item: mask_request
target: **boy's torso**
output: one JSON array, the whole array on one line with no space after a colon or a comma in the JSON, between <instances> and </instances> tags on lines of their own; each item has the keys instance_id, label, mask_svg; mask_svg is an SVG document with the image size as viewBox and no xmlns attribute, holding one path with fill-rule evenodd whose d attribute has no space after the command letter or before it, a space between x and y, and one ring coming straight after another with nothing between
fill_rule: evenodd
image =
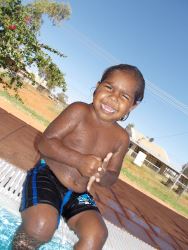
<instances>
[{"instance_id":1,"label":"boy's torso","mask_svg":"<svg viewBox=\"0 0 188 250\"><path fill-rule=\"evenodd\" d=\"M63 138L63 144L69 148L77 151L83 154L92 154L101 158L104 159L109 152L115 152L118 146L119 140L122 133L122 129L117 124L113 124L106 126L102 125L95 121L95 120L89 111L84 120L78 123L74 130ZM83 192L87 189L88 177L83 177L76 168L50 160L47 160L47 163L56 176L61 181L63 185L77 192Z\"/></svg>"}]
</instances>

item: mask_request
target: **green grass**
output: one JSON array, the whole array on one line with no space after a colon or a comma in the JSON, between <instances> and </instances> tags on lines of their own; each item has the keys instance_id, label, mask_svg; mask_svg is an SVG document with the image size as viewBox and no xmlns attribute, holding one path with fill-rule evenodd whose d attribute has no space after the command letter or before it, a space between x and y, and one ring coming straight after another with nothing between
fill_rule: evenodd
<instances>
[{"instance_id":1,"label":"green grass","mask_svg":"<svg viewBox=\"0 0 188 250\"><path fill-rule=\"evenodd\" d=\"M5 99L18 108L28 114L32 117L34 118L44 125L47 126L50 122L41 115L25 105L14 96L8 95L10 94L6 91L0 91L0 97L4 98Z\"/></svg>"},{"instance_id":2,"label":"green grass","mask_svg":"<svg viewBox=\"0 0 188 250\"><path fill-rule=\"evenodd\" d=\"M181 214L187 217L188 217L188 199L187 194L183 194L181 197L177 195L174 191L171 190L167 187L165 186L160 182L165 178L147 167L143 166L144 167L138 167L132 163L131 159L126 157L124 161L123 167L121 170L121 174L127 177L131 182L135 183L138 187L139 188L140 187L167 204Z\"/></svg>"}]
</instances>

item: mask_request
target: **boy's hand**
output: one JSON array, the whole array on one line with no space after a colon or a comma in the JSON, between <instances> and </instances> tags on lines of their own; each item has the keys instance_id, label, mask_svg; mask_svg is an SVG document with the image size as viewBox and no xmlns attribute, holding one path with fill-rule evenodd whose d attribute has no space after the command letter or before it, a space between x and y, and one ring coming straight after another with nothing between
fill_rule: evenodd
<instances>
[{"instance_id":1,"label":"boy's hand","mask_svg":"<svg viewBox=\"0 0 188 250\"><path fill-rule=\"evenodd\" d=\"M84 158L84 164L81 165L83 166L79 168L80 173L84 176L89 177L93 176L98 170L98 169L102 167L102 159L99 157L92 155L85 155Z\"/></svg>"},{"instance_id":2,"label":"boy's hand","mask_svg":"<svg viewBox=\"0 0 188 250\"><path fill-rule=\"evenodd\" d=\"M98 171L95 175L95 180L96 182L100 182L100 180L105 173L107 168L108 163L111 158L113 154L113 153L110 152L110 154L109 152L103 161L102 167L100 167L99 166Z\"/></svg>"},{"instance_id":3,"label":"boy's hand","mask_svg":"<svg viewBox=\"0 0 188 250\"><path fill-rule=\"evenodd\" d=\"M106 171L106 170L108 163L110 160L113 154L112 152L108 153L104 160L103 159L102 166L98 168L98 172L94 174L94 175L90 177L87 187L87 191L89 192L94 181L99 182L100 182L100 180Z\"/></svg>"}]
</instances>

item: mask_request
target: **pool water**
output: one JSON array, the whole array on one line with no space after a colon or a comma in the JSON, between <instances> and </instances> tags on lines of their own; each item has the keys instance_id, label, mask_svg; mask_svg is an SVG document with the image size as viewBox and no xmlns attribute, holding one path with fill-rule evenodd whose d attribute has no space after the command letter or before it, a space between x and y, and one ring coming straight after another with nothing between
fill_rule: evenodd
<instances>
[{"instance_id":1,"label":"pool water","mask_svg":"<svg viewBox=\"0 0 188 250\"><path fill-rule=\"evenodd\" d=\"M5 209L0 207L0 250L11 250L11 244L13 237L14 234L19 225L20 225L21 221L20 217L14 215ZM73 247L70 243L63 240L63 236L62 234L62 238L54 236L50 242L45 244L39 248L41 249L39 250L71 250L74 248Z\"/></svg>"}]
</instances>

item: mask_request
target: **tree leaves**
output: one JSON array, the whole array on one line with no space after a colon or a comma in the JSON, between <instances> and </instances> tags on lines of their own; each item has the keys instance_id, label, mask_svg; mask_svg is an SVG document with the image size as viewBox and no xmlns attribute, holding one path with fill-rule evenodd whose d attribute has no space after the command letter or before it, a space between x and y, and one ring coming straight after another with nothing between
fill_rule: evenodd
<instances>
[{"instance_id":1,"label":"tree leaves","mask_svg":"<svg viewBox=\"0 0 188 250\"><path fill-rule=\"evenodd\" d=\"M69 18L71 11L69 5L48 0L35 1L27 5L22 5L21 0L0 0L0 67L4 69L7 77L11 80L6 82L5 87L12 88L16 90L22 86L26 79L30 80L32 84L35 84L35 77L28 69L28 67L33 67L37 68L39 73L46 81L47 86L50 88L57 86L61 87L64 92L66 89L66 83L64 77L64 75L58 67L52 60L50 56L44 51L49 51L61 57L66 57L63 53L45 44L40 44L37 38L42 22L42 18L43 14L47 14L54 25L56 25Z\"/></svg>"}]
</instances>

